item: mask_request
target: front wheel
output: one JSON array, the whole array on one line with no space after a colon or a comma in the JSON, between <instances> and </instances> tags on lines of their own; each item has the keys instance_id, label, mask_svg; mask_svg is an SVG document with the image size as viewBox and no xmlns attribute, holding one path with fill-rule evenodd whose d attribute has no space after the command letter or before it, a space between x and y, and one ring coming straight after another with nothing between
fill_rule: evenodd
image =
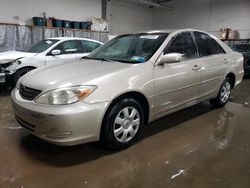
<instances>
[{"instance_id":1,"label":"front wheel","mask_svg":"<svg viewBox=\"0 0 250 188\"><path fill-rule=\"evenodd\" d=\"M24 75L30 71L34 69L29 67L28 67L26 68L22 68L16 71L13 76L12 81L12 85L14 88L16 84L19 79Z\"/></svg>"},{"instance_id":2,"label":"front wheel","mask_svg":"<svg viewBox=\"0 0 250 188\"><path fill-rule=\"evenodd\" d=\"M230 79L228 78L226 78L223 82L218 94L216 98L212 99L210 99L211 106L212 105L216 107L223 107L228 101L231 93L232 87L232 83Z\"/></svg>"},{"instance_id":3,"label":"front wheel","mask_svg":"<svg viewBox=\"0 0 250 188\"><path fill-rule=\"evenodd\" d=\"M101 140L102 144L103 144L110 149L119 150L119 149L123 149L127 147L136 141L138 137L142 127L144 124L144 116L142 108L140 104L135 100L131 98L126 98L128 99L123 99L119 101L114 105L110 108L112 109L107 112L105 119L104 117L101 134Z\"/></svg>"}]
</instances>

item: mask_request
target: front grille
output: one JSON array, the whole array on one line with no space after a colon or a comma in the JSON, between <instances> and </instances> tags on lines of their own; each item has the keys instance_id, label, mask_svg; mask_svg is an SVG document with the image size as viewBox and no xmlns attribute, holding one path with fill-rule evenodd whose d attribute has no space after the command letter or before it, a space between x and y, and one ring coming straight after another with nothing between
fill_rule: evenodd
<instances>
[{"instance_id":1,"label":"front grille","mask_svg":"<svg viewBox=\"0 0 250 188\"><path fill-rule=\"evenodd\" d=\"M32 132L34 132L35 128L35 126L30 124L26 122L16 115L15 116L15 117L18 123L23 127L28 130Z\"/></svg>"},{"instance_id":2,"label":"front grille","mask_svg":"<svg viewBox=\"0 0 250 188\"><path fill-rule=\"evenodd\" d=\"M38 90L23 86L21 83L19 87L19 92L22 97L23 98L27 100L34 100L36 96L38 96L41 92L41 90Z\"/></svg>"}]
</instances>

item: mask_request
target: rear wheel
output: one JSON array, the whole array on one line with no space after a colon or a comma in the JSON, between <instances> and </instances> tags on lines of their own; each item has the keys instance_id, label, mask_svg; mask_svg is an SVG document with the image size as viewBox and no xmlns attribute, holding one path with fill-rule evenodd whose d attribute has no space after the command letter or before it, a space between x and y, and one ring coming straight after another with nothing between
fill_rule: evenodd
<instances>
[{"instance_id":1,"label":"rear wheel","mask_svg":"<svg viewBox=\"0 0 250 188\"><path fill-rule=\"evenodd\" d=\"M135 100L131 98L126 98L128 99L123 99L116 103L107 113L106 117L103 122L101 134L101 140L102 144L103 144L110 149L116 149L114 150L122 149L127 147L136 141L138 137L141 130L142 126L144 123L144 116L142 108L139 103Z\"/></svg>"},{"instance_id":2,"label":"rear wheel","mask_svg":"<svg viewBox=\"0 0 250 188\"><path fill-rule=\"evenodd\" d=\"M30 71L34 69L30 67L26 67L28 68L24 68L17 70L13 76L12 81L12 85L14 88L16 84L19 79L24 75Z\"/></svg>"},{"instance_id":3,"label":"rear wheel","mask_svg":"<svg viewBox=\"0 0 250 188\"><path fill-rule=\"evenodd\" d=\"M232 87L232 83L230 79L228 78L226 78L223 82L223 83L216 98L210 100L210 102L213 106L218 107L222 107L228 102L231 92Z\"/></svg>"}]
</instances>

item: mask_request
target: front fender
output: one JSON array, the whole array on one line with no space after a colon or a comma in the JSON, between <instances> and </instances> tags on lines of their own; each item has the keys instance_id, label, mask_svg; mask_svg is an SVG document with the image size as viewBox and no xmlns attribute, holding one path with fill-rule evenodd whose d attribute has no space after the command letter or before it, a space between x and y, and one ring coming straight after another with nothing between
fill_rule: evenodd
<instances>
[{"instance_id":1,"label":"front fender","mask_svg":"<svg viewBox=\"0 0 250 188\"><path fill-rule=\"evenodd\" d=\"M42 59L34 57L30 57L28 58L23 58L19 60L18 59L19 63L17 66L12 66L11 68L11 65L8 69L10 75L15 73L17 71L21 69L26 67L39 68L45 66L45 60L40 60Z\"/></svg>"},{"instance_id":2,"label":"front fender","mask_svg":"<svg viewBox=\"0 0 250 188\"><path fill-rule=\"evenodd\" d=\"M16 70L27 67L31 67L38 68L45 66L41 63L39 62L34 61L36 62L23 62L19 65L16 67Z\"/></svg>"},{"instance_id":3,"label":"front fender","mask_svg":"<svg viewBox=\"0 0 250 188\"><path fill-rule=\"evenodd\" d=\"M150 96L153 96L154 89L153 88L153 65L150 63L144 63L121 71L115 72L109 75L106 75L100 78L97 78L88 82L83 84L90 85L96 85L97 89L89 96L84 101L91 104L102 102L112 101L123 94L130 92L138 92L144 95L150 102Z\"/></svg>"}]
</instances>

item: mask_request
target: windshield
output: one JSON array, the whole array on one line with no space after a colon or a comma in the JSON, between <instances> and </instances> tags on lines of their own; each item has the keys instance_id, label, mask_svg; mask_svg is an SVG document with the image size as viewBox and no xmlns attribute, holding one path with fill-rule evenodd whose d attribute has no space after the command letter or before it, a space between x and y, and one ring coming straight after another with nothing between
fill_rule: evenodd
<instances>
[{"instance_id":1,"label":"windshield","mask_svg":"<svg viewBox=\"0 0 250 188\"><path fill-rule=\"evenodd\" d=\"M139 34L134 34L118 36L105 44L101 47L91 53L88 57L90 59L110 60L128 63L142 63L148 61L162 44L168 35L167 33L156 33L150 34L146 33L143 33Z\"/></svg>"},{"instance_id":2,"label":"windshield","mask_svg":"<svg viewBox=\"0 0 250 188\"><path fill-rule=\"evenodd\" d=\"M24 52L35 53L39 53L43 52L49 48L57 42L60 40L51 39L47 39L45 40L39 41L39 42L35 44L29 49Z\"/></svg>"}]
</instances>

